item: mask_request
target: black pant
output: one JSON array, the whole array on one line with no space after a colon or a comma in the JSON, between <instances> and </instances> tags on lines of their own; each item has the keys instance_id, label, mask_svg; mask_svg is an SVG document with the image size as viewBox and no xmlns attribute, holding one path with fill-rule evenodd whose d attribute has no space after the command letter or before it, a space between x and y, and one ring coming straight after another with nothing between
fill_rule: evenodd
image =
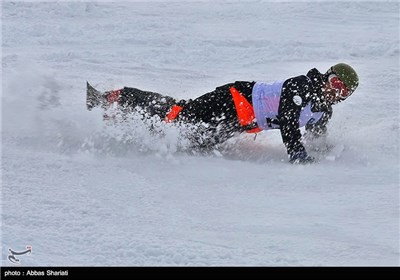
<instances>
[{"instance_id":1,"label":"black pant","mask_svg":"<svg viewBox=\"0 0 400 280\"><path fill-rule=\"evenodd\" d=\"M138 107L146 112L148 116L158 115L163 120L173 105L179 105L183 107L176 120L177 122L189 124L189 130L187 136L196 147L201 148L211 148L220 143L245 130L239 123L235 106L229 89L233 86L251 103L252 97L252 89L255 82L235 82L218 87L213 91L205 94L195 99L183 100L177 101L175 98L152 92L144 91L134 88L129 88L125 87L121 92L119 104L127 108L133 108Z\"/></svg>"}]
</instances>

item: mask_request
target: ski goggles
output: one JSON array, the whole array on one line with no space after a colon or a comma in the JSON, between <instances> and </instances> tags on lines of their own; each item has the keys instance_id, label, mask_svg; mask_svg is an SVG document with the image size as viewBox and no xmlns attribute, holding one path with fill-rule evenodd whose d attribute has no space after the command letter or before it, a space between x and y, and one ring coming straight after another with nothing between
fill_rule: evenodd
<instances>
[{"instance_id":1,"label":"ski goggles","mask_svg":"<svg viewBox=\"0 0 400 280\"><path fill-rule=\"evenodd\" d=\"M333 89L336 91L336 95L339 97L343 100L350 96L351 94L351 93L347 88L345 84L334 74L331 74L328 76L328 80L332 89Z\"/></svg>"}]
</instances>

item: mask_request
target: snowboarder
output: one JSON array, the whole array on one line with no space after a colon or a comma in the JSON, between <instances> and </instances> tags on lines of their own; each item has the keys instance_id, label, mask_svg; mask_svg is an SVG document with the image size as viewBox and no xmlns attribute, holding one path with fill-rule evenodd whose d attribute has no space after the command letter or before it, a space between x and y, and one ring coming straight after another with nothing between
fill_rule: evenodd
<instances>
[{"instance_id":1,"label":"snowboarder","mask_svg":"<svg viewBox=\"0 0 400 280\"><path fill-rule=\"evenodd\" d=\"M220 86L213 91L205 94L195 99L180 100L154 92L143 91L139 89L128 87L103 93L98 91L87 83L87 107L90 111L93 107L100 106L106 107L116 102L121 109L129 111L138 108L145 111L147 116L159 116L162 121L169 122L195 124L200 129L195 133L206 136L192 139L196 147L203 149L211 148L237 134L242 132L255 133L265 130L279 129L291 163L312 163L315 159L309 155L301 141L302 136L299 128L305 126L306 132L316 137L324 135L327 130L326 126L332 115L332 106L348 98L358 86L359 82L358 75L352 67L344 63L339 63L329 68L325 74L320 73L317 69L313 68L307 74L272 83L243 81L238 81Z\"/></svg>"}]
</instances>

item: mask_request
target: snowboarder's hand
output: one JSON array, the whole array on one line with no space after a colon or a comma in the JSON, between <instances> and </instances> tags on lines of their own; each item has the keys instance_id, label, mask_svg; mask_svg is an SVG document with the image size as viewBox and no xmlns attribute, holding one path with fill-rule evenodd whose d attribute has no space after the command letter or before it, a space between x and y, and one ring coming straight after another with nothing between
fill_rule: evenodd
<instances>
[{"instance_id":1,"label":"snowboarder's hand","mask_svg":"<svg viewBox=\"0 0 400 280\"><path fill-rule=\"evenodd\" d=\"M290 155L290 163L295 164L310 164L316 161L315 160L313 157L309 156L308 155L306 151L300 151L302 152L297 152Z\"/></svg>"}]
</instances>

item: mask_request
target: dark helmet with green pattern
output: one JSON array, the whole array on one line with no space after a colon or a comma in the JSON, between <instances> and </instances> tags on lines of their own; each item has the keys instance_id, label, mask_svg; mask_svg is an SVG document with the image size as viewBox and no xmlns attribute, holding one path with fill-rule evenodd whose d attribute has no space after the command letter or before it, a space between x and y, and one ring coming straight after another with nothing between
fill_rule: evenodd
<instances>
[{"instance_id":1,"label":"dark helmet with green pattern","mask_svg":"<svg viewBox=\"0 0 400 280\"><path fill-rule=\"evenodd\" d=\"M345 88L345 90L341 92L340 96L343 101L345 99L353 93L358 86L359 84L359 80L358 76L356 72L350 65L344 63L340 63L333 66L327 71L326 75L328 79L328 81L336 87L331 81L335 82L335 80L330 78L335 76L344 84Z\"/></svg>"}]
</instances>

